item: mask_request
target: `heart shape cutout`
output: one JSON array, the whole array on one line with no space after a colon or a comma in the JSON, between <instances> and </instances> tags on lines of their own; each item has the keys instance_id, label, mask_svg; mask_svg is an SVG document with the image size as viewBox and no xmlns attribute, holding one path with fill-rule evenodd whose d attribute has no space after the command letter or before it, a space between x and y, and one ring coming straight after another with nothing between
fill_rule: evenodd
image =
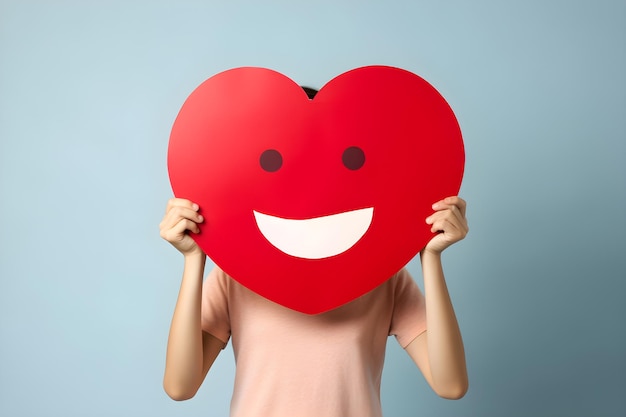
<instances>
[{"instance_id":1,"label":"heart shape cutout","mask_svg":"<svg viewBox=\"0 0 626 417\"><path fill-rule=\"evenodd\" d=\"M287 77L270 69L251 67L236 68L219 73L199 85L185 101L173 125L168 150L168 168L174 195L197 203L205 220L194 239L207 255L236 281L264 297L291 309L309 314L321 313L342 305L368 292L384 282L411 260L433 236L424 219L432 213L432 203L459 192L464 168L464 149L461 131L451 108L434 87L417 75L402 69L385 66L368 66L351 70L330 80L311 101L299 85Z\"/></svg>"}]
</instances>

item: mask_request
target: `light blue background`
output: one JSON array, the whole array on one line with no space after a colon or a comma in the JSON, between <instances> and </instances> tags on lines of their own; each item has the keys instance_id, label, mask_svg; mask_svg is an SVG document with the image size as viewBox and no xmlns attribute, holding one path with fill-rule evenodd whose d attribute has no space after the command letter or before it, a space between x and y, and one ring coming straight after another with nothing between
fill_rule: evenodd
<instances>
[{"instance_id":1,"label":"light blue background","mask_svg":"<svg viewBox=\"0 0 626 417\"><path fill-rule=\"evenodd\" d=\"M382 393L386 416L622 416L626 414L626 302L626 163L626 2L622 1L318 1L314 2L122 1L58 1L0 0L0 416L226 416L234 368L230 347L221 355L197 397L181 404L168 399L161 387L167 333L180 279L182 257L158 236L158 225L170 194L165 162L169 131L181 103L197 84L217 72L241 65L265 66L282 72L302 84L320 86L334 76L360 65L385 64L406 68L427 78L451 103L463 129L468 156L462 195L469 201L470 236L443 255L449 284L465 340L471 381L469 394L457 403L437 398L394 340L390 340ZM409 266L422 285L417 261Z\"/></svg>"}]
</instances>

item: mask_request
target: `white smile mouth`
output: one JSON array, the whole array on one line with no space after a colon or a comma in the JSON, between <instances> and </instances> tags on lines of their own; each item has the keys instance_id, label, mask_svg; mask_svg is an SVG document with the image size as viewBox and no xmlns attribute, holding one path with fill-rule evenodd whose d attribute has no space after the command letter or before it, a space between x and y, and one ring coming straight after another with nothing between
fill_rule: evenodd
<instances>
[{"instance_id":1,"label":"white smile mouth","mask_svg":"<svg viewBox=\"0 0 626 417\"><path fill-rule=\"evenodd\" d=\"M370 207L331 215L306 219L286 219L261 213L253 210L254 216L258 227L262 234L274 247L287 254L295 257L307 259L321 259L341 254L354 246L369 229L373 216L373 207Z\"/></svg>"}]
</instances>

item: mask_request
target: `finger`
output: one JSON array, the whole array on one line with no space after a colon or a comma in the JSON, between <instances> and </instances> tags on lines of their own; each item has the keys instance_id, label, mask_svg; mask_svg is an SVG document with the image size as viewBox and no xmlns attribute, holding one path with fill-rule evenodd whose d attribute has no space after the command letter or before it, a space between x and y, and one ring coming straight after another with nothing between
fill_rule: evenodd
<instances>
[{"instance_id":1,"label":"finger","mask_svg":"<svg viewBox=\"0 0 626 417\"><path fill-rule=\"evenodd\" d=\"M167 212L165 216L160 225L160 228L165 229L170 229L175 225L182 219L187 219L192 221L196 223L202 223L204 220L203 216L196 211L190 208L183 206L174 206Z\"/></svg>"},{"instance_id":2,"label":"finger","mask_svg":"<svg viewBox=\"0 0 626 417\"><path fill-rule=\"evenodd\" d=\"M433 233L437 233L442 234L444 239L449 242L454 242L458 241L462 239L466 236L467 232L464 228L460 228L458 224L451 222L447 219L441 219L433 224L431 231Z\"/></svg>"},{"instance_id":3,"label":"finger","mask_svg":"<svg viewBox=\"0 0 626 417\"><path fill-rule=\"evenodd\" d=\"M455 206L459 209L463 216L465 216L467 204L465 200L457 196L450 196L438 201L432 205L433 210L441 210L449 207L450 206Z\"/></svg>"},{"instance_id":4,"label":"finger","mask_svg":"<svg viewBox=\"0 0 626 417\"><path fill-rule=\"evenodd\" d=\"M452 221L460 223L464 223L465 219L461 217L459 210L454 206L450 206L450 207L437 211L429 216L426 220L426 224L432 224L436 221L440 219L448 218Z\"/></svg>"},{"instance_id":5,"label":"finger","mask_svg":"<svg viewBox=\"0 0 626 417\"><path fill-rule=\"evenodd\" d=\"M188 219L181 219L171 230L181 235L182 235L188 232L188 231L197 234L201 231L200 230L198 224Z\"/></svg>"},{"instance_id":6,"label":"finger","mask_svg":"<svg viewBox=\"0 0 626 417\"><path fill-rule=\"evenodd\" d=\"M431 228L431 232L436 233L434 232L452 233L459 230L459 226L456 222L450 221L450 217L442 217L437 219L432 223Z\"/></svg>"},{"instance_id":7,"label":"finger","mask_svg":"<svg viewBox=\"0 0 626 417\"><path fill-rule=\"evenodd\" d=\"M461 222L466 222L465 217L466 205L465 201L457 197L449 197L434 204L433 205L433 209L437 212L444 212L445 210L449 210L456 215Z\"/></svg>"},{"instance_id":8,"label":"finger","mask_svg":"<svg viewBox=\"0 0 626 417\"><path fill-rule=\"evenodd\" d=\"M198 225L190 220L186 219L182 219L171 228L162 230L161 235L164 239L170 242L179 242L184 238L188 231L197 234L200 232Z\"/></svg>"},{"instance_id":9,"label":"finger","mask_svg":"<svg viewBox=\"0 0 626 417\"><path fill-rule=\"evenodd\" d=\"M465 217L467 204L465 200L457 196L452 196L444 199L443 202L446 204L453 205L457 207L461 213L463 217Z\"/></svg>"},{"instance_id":10,"label":"finger","mask_svg":"<svg viewBox=\"0 0 626 417\"><path fill-rule=\"evenodd\" d=\"M430 216L426 219L426 223L431 225L434 227L440 227L439 231L445 229L441 228L448 224L455 229L463 233L467 233L468 229L467 223L466 219L460 217L460 214L458 213L458 209L451 209L453 208L439 211Z\"/></svg>"},{"instance_id":11,"label":"finger","mask_svg":"<svg viewBox=\"0 0 626 417\"><path fill-rule=\"evenodd\" d=\"M450 213L452 213L460 225L464 224L466 223L466 219L464 213L461 208L457 205L451 205L450 208Z\"/></svg>"},{"instance_id":12,"label":"finger","mask_svg":"<svg viewBox=\"0 0 626 417\"><path fill-rule=\"evenodd\" d=\"M161 230L167 230L171 229L182 220L184 219L192 221L195 223L201 223L205 220L202 216L192 210L179 208L175 207L175 208L169 211L166 215L162 221L159 226Z\"/></svg>"},{"instance_id":13,"label":"finger","mask_svg":"<svg viewBox=\"0 0 626 417\"><path fill-rule=\"evenodd\" d=\"M177 207L189 208L190 209L194 211L198 211L199 210L199 206L191 201L186 199L178 198L172 198L168 200L166 208L166 212L169 212L172 208Z\"/></svg>"}]
</instances>

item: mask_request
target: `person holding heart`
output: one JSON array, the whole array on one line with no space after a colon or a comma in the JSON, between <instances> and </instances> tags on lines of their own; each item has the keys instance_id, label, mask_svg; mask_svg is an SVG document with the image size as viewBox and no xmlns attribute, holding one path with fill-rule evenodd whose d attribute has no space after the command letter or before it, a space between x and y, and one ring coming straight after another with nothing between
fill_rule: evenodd
<instances>
[{"instance_id":1,"label":"person holding heart","mask_svg":"<svg viewBox=\"0 0 626 417\"><path fill-rule=\"evenodd\" d=\"M360 334L352 334L349 327L353 320L349 311L352 303L356 312L372 307L369 299L364 307L358 299L333 311L311 316L276 305L239 286L251 308L259 307L257 321L251 324L259 331L268 335L264 346L245 346L246 336L241 334L239 349L268 350L267 357L274 361L262 364L260 374L251 377L244 375L237 378L255 380L259 385L236 387L237 397L233 397L231 416L261 415L266 416L381 416L379 387L382 367L364 384L363 375L345 375L343 367L345 359L357 357L364 369L369 367L369 358L360 358L353 341L337 348L342 353L326 357L326 346L338 342L327 337L338 329L352 338L359 339ZM442 397L452 399L462 398L469 387L462 339L445 281L441 260L443 250L465 237L468 231L465 201L457 197L450 197L433 204L434 213L425 220L437 234L420 253L426 297L423 305L417 296L418 311L425 310L427 314L414 317L414 322L424 330L406 344L405 348L435 392ZM162 236L184 255L184 269L182 282L170 332L164 386L168 394L175 400L185 400L194 396L218 354L224 347L228 336L219 331L214 335L203 330L202 322L210 309L203 298L203 278L206 256L191 237L189 233L199 233L198 225L204 221L196 204L184 199L173 199L168 202L166 215L160 225ZM339 396L349 399L354 408L346 409L340 400L331 401L338 393L318 392L324 385L311 388L311 381L320 381L311 371L329 378L327 385L334 388L340 387ZM205 280L216 285L238 286L236 282L229 280L219 268L215 267ZM278 368L290 377L268 387L265 383ZM313 332L304 343L295 343L290 337L300 337L308 329ZM258 397L259 390L267 397L255 403L246 404L246 397ZM230 326L235 329L243 324L230 317ZM282 315L289 315L296 320L271 320ZM400 273L408 282L413 280L404 269ZM300 363L300 367L285 369L284 361L292 365ZM298 326L296 330L283 327L284 322ZM237 361L237 367L249 367L248 363ZM306 351L293 350L294 345L303 346ZM376 384L360 392L361 385ZM284 336L279 340L270 337L277 334ZM385 333L379 344L387 343ZM345 326L342 322L341 312L345 317ZM366 340L357 343L374 343ZM407 292L416 291L410 287Z\"/></svg>"},{"instance_id":2,"label":"person holding heart","mask_svg":"<svg viewBox=\"0 0 626 417\"><path fill-rule=\"evenodd\" d=\"M301 88L278 73L254 68L231 70L206 81L188 98L175 124L170 145L170 174L176 197L169 200L159 233L185 257L181 286L170 328L163 385L168 395L177 401L194 397L220 351L231 341L236 361L235 385L231 402L231 417L258 416L381 416L380 387L387 337L394 334L438 396L451 399L463 398L469 386L462 338L447 288L441 260L443 250L467 236L466 202L458 196L441 198L441 193L458 191L462 169L462 143L456 121L444 100L424 81L406 71L384 67L367 67L340 75L318 92L309 89L303 99ZM416 96L427 102L414 113L393 110L389 115L397 126L391 140L381 141L378 133L387 134L391 131L376 124L376 117L387 108L380 103L401 101ZM425 297L404 266L418 252L421 258ZM205 142L184 143L190 135L227 137L226 146L198 150ZM431 137L433 143L413 142L400 137L408 132L410 137ZM353 101L364 82L376 81L366 94ZM416 197L407 198L402 186L416 183ZM358 119L350 120L346 100L359 111ZM228 176L238 187L223 187L216 180ZM207 254L216 264L204 279ZM229 121L222 130L200 133L205 128L222 124ZM280 113L280 130L273 130L271 119ZM332 131L325 130L325 120L331 121ZM294 147L292 137L299 137L299 148ZM270 133L258 134L259 125ZM277 137L287 131L286 141ZM265 100L270 91L275 100ZM427 177L429 188L421 185Z\"/></svg>"}]
</instances>

